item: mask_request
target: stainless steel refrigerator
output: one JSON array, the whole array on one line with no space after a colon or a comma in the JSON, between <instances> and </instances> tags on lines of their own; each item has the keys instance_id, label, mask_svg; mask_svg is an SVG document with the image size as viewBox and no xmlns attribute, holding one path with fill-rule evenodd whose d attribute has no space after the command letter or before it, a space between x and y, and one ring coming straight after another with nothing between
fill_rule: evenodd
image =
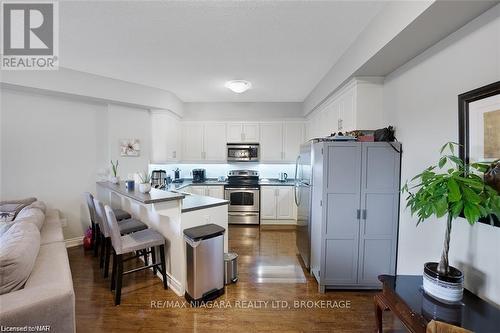
<instances>
[{"instance_id":1,"label":"stainless steel refrigerator","mask_svg":"<svg viewBox=\"0 0 500 333\"><path fill-rule=\"evenodd\" d=\"M297 229L296 244L297 248L306 268L309 269L310 265L311 233L311 217L312 185L312 168L314 155L312 142L309 142L302 145L301 144L299 156L297 157L295 169L295 190L294 192L295 202L298 208L297 213Z\"/></svg>"}]
</instances>

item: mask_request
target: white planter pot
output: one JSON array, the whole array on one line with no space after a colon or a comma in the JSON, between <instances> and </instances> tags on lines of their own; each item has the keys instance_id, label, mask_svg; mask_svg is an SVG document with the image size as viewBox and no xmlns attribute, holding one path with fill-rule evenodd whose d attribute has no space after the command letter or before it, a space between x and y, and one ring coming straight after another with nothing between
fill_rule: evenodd
<instances>
[{"instance_id":1,"label":"white planter pot","mask_svg":"<svg viewBox=\"0 0 500 333\"><path fill-rule=\"evenodd\" d=\"M426 293L436 299L445 303L456 303L461 301L463 296L463 276L462 272L455 268L450 266L450 272L448 275L444 276L437 273L437 267L438 263L429 262L424 265L423 284L423 288Z\"/></svg>"},{"instance_id":2,"label":"white planter pot","mask_svg":"<svg viewBox=\"0 0 500 333\"><path fill-rule=\"evenodd\" d=\"M121 181L120 180L119 176L115 177L113 176L110 177L110 182L115 183L113 184L117 184Z\"/></svg>"},{"instance_id":3,"label":"white planter pot","mask_svg":"<svg viewBox=\"0 0 500 333\"><path fill-rule=\"evenodd\" d=\"M151 184L149 183L140 183L139 186L139 192L144 193L149 193L151 189Z\"/></svg>"}]
</instances>

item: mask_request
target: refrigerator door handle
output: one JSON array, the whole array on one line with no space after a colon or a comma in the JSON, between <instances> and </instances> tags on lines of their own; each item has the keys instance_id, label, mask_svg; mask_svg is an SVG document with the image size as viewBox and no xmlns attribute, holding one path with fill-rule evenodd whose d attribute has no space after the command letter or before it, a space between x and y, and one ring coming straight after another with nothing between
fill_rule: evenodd
<instances>
[{"instance_id":1,"label":"refrigerator door handle","mask_svg":"<svg viewBox=\"0 0 500 333\"><path fill-rule=\"evenodd\" d=\"M361 210L359 209L357 209L357 219L359 220L361 216Z\"/></svg>"},{"instance_id":2,"label":"refrigerator door handle","mask_svg":"<svg viewBox=\"0 0 500 333\"><path fill-rule=\"evenodd\" d=\"M366 220L367 216L367 211L365 208L363 211L363 219Z\"/></svg>"}]
</instances>

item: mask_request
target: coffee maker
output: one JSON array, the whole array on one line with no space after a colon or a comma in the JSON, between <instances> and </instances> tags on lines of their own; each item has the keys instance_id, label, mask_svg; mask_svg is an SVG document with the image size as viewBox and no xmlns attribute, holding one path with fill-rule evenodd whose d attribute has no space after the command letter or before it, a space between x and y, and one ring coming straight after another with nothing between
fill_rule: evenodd
<instances>
[{"instance_id":1,"label":"coffee maker","mask_svg":"<svg viewBox=\"0 0 500 333\"><path fill-rule=\"evenodd\" d=\"M151 184L153 188L161 189L165 188L167 184L167 180L166 171L164 170L153 170L151 176Z\"/></svg>"},{"instance_id":2,"label":"coffee maker","mask_svg":"<svg viewBox=\"0 0 500 333\"><path fill-rule=\"evenodd\" d=\"M200 183L205 181L206 179L206 175L205 177L206 172L205 169L193 169L192 172L193 179L192 182L195 183Z\"/></svg>"}]
</instances>

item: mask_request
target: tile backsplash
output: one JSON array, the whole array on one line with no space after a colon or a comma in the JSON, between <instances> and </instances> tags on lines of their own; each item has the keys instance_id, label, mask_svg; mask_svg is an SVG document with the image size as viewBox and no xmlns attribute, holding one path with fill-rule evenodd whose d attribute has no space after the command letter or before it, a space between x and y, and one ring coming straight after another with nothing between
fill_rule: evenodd
<instances>
[{"instance_id":1,"label":"tile backsplash","mask_svg":"<svg viewBox=\"0 0 500 333\"><path fill-rule=\"evenodd\" d=\"M227 176L228 171L239 169L247 169L259 171L261 178L278 178L278 174L281 172L287 173L289 179L293 179L295 171L295 164L272 164L250 163L215 164L172 164L149 164L149 171L156 170L165 170L173 179L173 170L178 167L181 171L180 174L181 178L192 178L191 169L202 168L206 169L206 177L211 178L216 178L220 176Z\"/></svg>"}]
</instances>

